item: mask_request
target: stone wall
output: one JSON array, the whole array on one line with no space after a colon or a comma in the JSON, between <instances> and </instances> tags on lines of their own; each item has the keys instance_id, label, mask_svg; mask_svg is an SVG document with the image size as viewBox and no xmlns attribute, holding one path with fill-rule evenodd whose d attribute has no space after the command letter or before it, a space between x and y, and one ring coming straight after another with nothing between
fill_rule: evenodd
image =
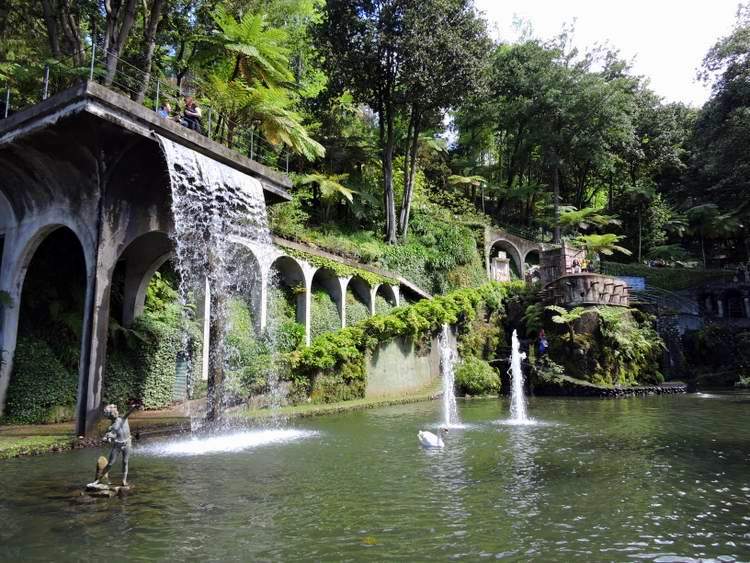
<instances>
[{"instance_id":1,"label":"stone wall","mask_svg":"<svg viewBox=\"0 0 750 563\"><path fill-rule=\"evenodd\" d=\"M366 398L390 397L416 393L436 384L440 378L440 360L439 343L436 336L428 345L415 345L410 339L401 337L382 344L367 358L367 377Z\"/></svg>"}]
</instances>

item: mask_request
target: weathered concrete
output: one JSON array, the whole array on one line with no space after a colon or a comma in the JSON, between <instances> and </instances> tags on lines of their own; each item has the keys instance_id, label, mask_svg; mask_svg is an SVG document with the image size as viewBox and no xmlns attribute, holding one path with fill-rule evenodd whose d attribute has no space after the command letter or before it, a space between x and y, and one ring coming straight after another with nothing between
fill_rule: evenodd
<instances>
[{"instance_id":1,"label":"weathered concrete","mask_svg":"<svg viewBox=\"0 0 750 563\"><path fill-rule=\"evenodd\" d=\"M83 319L76 430L81 434L92 429L99 415L108 330L112 277L117 261L126 261L125 319L130 320L141 310L146 281L171 250L163 235L172 233L171 189L161 148L152 136L155 131L262 181L267 203L290 198L284 189L291 184L287 178L172 122L158 118L155 113L92 82L67 90L0 123L0 233L4 238L0 288L8 293L14 306L4 308L1 335L4 362L0 370L0 413L3 407L12 370L23 284L28 266L39 244L57 228L68 227L80 241L86 265L86 293Z\"/></svg>"},{"instance_id":2,"label":"weathered concrete","mask_svg":"<svg viewBox=\"0 0 750 563\"><path fill-rule=\"evenodd\" d=\"M435 336L428 346L420 347L416 345L408 338L397 338L382 344L372 353L368 356L366 365L367 377L366 398L374 398L386 396L403 395L420 391L436 383L440 378L440 357L438 340Z\"/></svg>"},{"instance_id":3,"label":"weathered concrete","mask_svg":"<svg viewBox=\"0 0 750 563\"><path fill-rule=\"evenodd\" d=\"M41 242L56 229L68 227L80 242L86 269L85 301L82 331L76 430L80 434L91 432L100 414L108 332L113 274L118 263L125 265L122 319L127 326L143 311L146 288L155 271L174 254L170 180L162 149L154 137L156 133L261 181L267 204L289 199L290 179L173 122L162 118L138 104L94 83L84 83L0 122L0 232L3 242L0 288L8 293L14 305L0 310L0 338L4 361L0 369L0 410L2 414L13 365L23 284L28 266ZM268 288L275 273L297 290L297 320L305 326L306 342L310 342L310 308L313 279L318 280L338 305L342 327L345 323L346 292L350 287L374 315L375 296L379 293L397 306L403 294L419 300L431 295L399 276L291 241L275 238L277 247L262 247L240 238L235 241L247 249L247 263L240 266L254 270L253 310L258 332L266 329L268 313ZM284 254L287 249L300 250L397 280L396 285L370 286L360 278L338 277L303 260ZM206 288L205 302L210 301L210 288Z\"/></svg>"}]
</instances>

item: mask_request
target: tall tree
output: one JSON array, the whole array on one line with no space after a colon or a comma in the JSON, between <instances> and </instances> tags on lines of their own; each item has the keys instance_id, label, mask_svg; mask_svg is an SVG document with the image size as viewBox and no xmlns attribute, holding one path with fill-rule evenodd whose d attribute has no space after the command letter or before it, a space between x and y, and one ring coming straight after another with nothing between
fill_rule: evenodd
<instances>
[{"instance_id":1,"label":"tall tree","mask_svg":"<svg viewBox=\"0 0 750 563\"><path fill-rule=\"evenodd\" d=\"M404 89L402 68L405 54L403 50L404 18L409 0L327 0L323 10L323 18L317 28L317 34L320 41L324 64L329 74L332 88L338 91L350 90L357 100L370 106L377 114L383 178L383 196L385 215L385 240L390 243L396 243L397 228L393 182L393 165L396 140L396 120L403 106L403 95Z\"/></svg>"},{"instance_id":2,"label":"tall tree","mask_svg":"<svg viewBox=\"0 0 750 563\"><path fill-rule=\"evenodd\" d=\"M408 125L404 148L404 191L399 219L399 231L403 237L407 237L420 134L430 120L435 124L442 118L444 112L472 96L478 90L485 76L485 65L491 45L486 32L486 23L476 13L472 0L432 0L427 2L411 3L404 12L403 65L405 106L408 113Z\"/></svg>"}]
</instances>

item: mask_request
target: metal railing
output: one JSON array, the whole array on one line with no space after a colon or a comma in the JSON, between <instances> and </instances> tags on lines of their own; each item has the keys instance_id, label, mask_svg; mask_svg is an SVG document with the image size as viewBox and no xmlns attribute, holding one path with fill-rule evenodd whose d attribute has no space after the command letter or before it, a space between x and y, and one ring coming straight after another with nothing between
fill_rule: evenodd
<instances>
[{"instance_id":1,"label":"metal railing","mask_svg":"<svg viewBox=\"0 0 750 563\"><path fill-rule=\"evenodd\" d=\"M200 85L191 84L183 89L178 86L175 78L164 76L155 68L150 74L95 43L85 48L84 57L69 56L62 59L50 59L27 70L24 76L12 83L7 83L0 97L0 117L6 118L51 96L86 80L93 81L135 100L142 96L141 104L157 112L167 101L174 110L180 106L184 97L190 95L200 101L202 116L200 122L200 132L208 138L221 144L271 168L289 173L290 150L269 143L258 130L258 122L243 123L214 107L206 96L202 96ZM116 59L117 65L113 73L108 71L107 58ZM171 119L180 122L180 115L171 115ZM35 95L25 95L21 92L39 92Z\"/></svg>"}]
</instances>

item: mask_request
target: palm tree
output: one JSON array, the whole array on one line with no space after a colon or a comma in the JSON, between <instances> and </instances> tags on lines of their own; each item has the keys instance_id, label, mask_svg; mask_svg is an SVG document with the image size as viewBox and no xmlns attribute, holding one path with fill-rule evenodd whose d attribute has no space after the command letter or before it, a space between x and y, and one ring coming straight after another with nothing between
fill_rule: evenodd
<instances>
[{"instance_id":1,"label":"palm tree","mask_svg":"<svg viewBox=\"0 0 750 563\"><path fill-rule=\"evenodd\" d=\"M316 187L318 197L322 203L324 212L324 219L328 219L333 205L343 200L353 203L353 196L356 192L348 188L341 183L348 179L349 174L327 175L319 173L315 173L299 177L297 181L298 185L312 185Z\"/></svg>"},{"instance_id":2,"label":"palm tree","mask_svg":"<svg viewBox=\"0 0 750 563\"><path fill-rule=\"evenodd\" d=\"M570 342L572 345L575 340L574 322L581 318L586 311L584 307L576 307L569 311L562 307L554 305L550 305L545 308L558 314L553 316L551 320L557 324L563 324L567 326Z\"/></svg>"},{"instance_id":3,"label":"palm tree","mask_svg":"<svg viewBox=\"0 0 750 563\"><path fill-rule=\"evenodd\" d=\"M588 256L603 254L608 256L614 254L614 252L619 252L628 256L632 254L631 251L617 244L626 237L622 235L618 235L611 233L605 234L600 234L580 235L571 241L574 245L585 249Z\"/></svg>"},{"instance_id":4,"label":"palm tree","mask_svg":"<svg viewBox=\"0 0 750 563\"><path fill-rule=\"evenodd\" d=\"M240 124L256 124L264 138L273 145L285 145L310 161L325 155L325 149L308 134L302 124L302 118L293 108L294 101L293 92L289 86L293 78L289 63L289 52L285 45L288 36L284 30L268 26L264 16L247 13L238 21L221 6L212 13L219 30L206 40L232 56L233 62L228 66L215 68L213 73L204 84L204 93L220 111L226 115L227 140L231 143L236 127Z\"/></svg>"}]
</instances>

